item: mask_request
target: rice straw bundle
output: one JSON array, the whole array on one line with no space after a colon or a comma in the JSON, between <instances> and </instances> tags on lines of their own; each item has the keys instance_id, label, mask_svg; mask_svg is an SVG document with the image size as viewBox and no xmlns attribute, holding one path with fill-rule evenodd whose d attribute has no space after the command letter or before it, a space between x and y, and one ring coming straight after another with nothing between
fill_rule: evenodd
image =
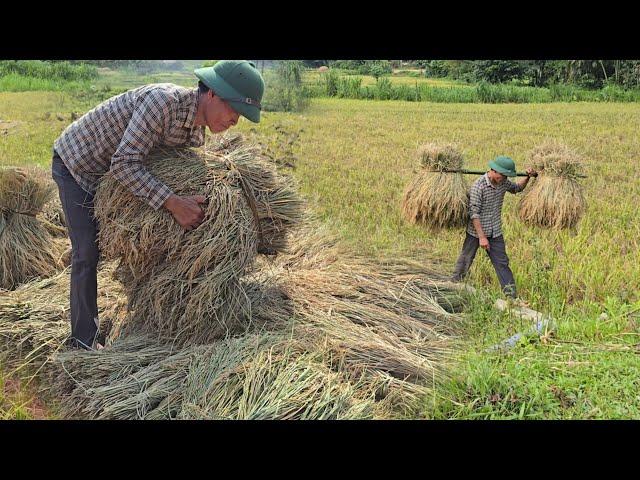
<instances>
[{"instance_id":1,"label":"rice straw bundle","mask_svg":"<svg viewBox=\"0 0 640 480\"><path fill-rule=\"evenodd\" d=\"M156 343L144 336L131 336L102 351L96 351L74 350L62 351L55 356L55 369L49 377L49 392L56 396L61 402L61 407L67 417L77 417L94 418L98 413L87 407L91 401L91 389L115 383L154 363L158 362L172 355L175 351L168 346Z\"/></svg>"},{"instance_id":2,"label":"rice straw bundle","mask_svg":"<svg viewBox=\"0 0 640 480\"><path fill-rule=\"evenodd\" d=\"M23 368L27 366L38 370L49 361L52 354L62 349L70 334L69 304L70 272L68 269L53 277L24 284L17 289L0 296L0 355L6 364L15 368ZM100 319L100 333L107 335L113 323L123 316L126 304L122 287L113 278L113 265L105 265L98 272L98 312Z\"/></svg>"},{"instance_id":3,"label":"rice straw bundle","mask_svg":"<svg viewBox=\"0 0 640 480\"><path fill-rule=\"evenodd\" d=\"M56 237L67 237L66 220L58 192L58 188L52 177L51 170L35 167L31 167L28 172L34 176L37 180L51 189L53 193L36 216L45 227L51 236Z\"/></svg>"},{"instance_id":4,"label":"rice straw bundle","mask_svg":"<svg viewBox=\"0 0 640 480\"><path fill-rule=\"evenodd\" d=\"M0 289L12 290L22 283L38 277L46 277L61 269L61 244L52 242L47 229L43 223L36 218L46 203L53 197L53 186L41 180L38 173L34 173L34 169L12 168L0 168Z\"/></svg>"},{"instance_id":5,"label":"rice straw bundle","mask_svg":"<svg viewBox=\"0 0 640 480\"><path fill-rule=\"evenodd\" d=\"M533 184L527 191L519 203L519 216L526 224L555 229L572 228L579 222L586 209L586 203L582 187L578 181L577 175L581 172L583 163L581 157L567 146L557 141L547 141L532 150L530 157L531 165L540 172Z\"/></svg>"},{"instance_id":6,"label":"rice straw bundle","mask_svg":"<svg viewBox=\"0 0 640 480\"><path fill-rule=\"evenodd\" d=\"M462 168L464 160L462 154L456 146L452 144L429 143L420 147L418 152L422 169L406 188L403 196L402 211L405 218L410 223L423 225L437 229L451 227L463 226L467 220L468 187L461 173L445 173L446 170L458 170Z\"/></svg>"},{"instance_id":7,"label":"rice straw bundle","mask_svg":"<svg viewBox=\"0 0 640 480\"><path fill-rule=\"evenodd\" d=\"M63 401L61 405L64 416L101 419L167 419L171 418L226 419L293 419L370 418L374 407L371 391L359 391L365 384L351 384L340 374L330 370L321 354L304 352L295 342L276 334L266 333L222 340L206 346L192 346L176 351L150 343L148 339L137 337L116 342L112 348L99 352L65 352L56 357L59 371L54 390Z\"/></svg>"},{"instance_id":8,"label":"rice straw bundle","mask_svg":"<svg viewBox=\"0 0 640 480\"><path fill-rule=\"evenodd\" d=\"M99 243L106 258L119 260L118 275L126 287L130 308L135 314L123 330L142 329L179 343L188 342L203 343L231 332L246 318L249 301L242 289L241 277L251 269L255 261L260 240L255 219L246 196L254 198L265 247L281 252L286 246L286 233L303 215L301 200L296 193L291 179L277 173L275 166L261 158L257 149L237 142L221 143L209 150L166 150L150 154L148 169L179 195L204 194L208 200L203 223L195 230L186 233L166 210L154 211L144 203L136 199L110 175L106 175L98 188L95 200L96 216L101 225Z\"/></svg>"},{"instance_id":9,"label":"rice straw bundle","mask_svg":"<svg viewBox=\"0 0 640 480\"><path fill-rule=\"evenodd\" d=\"M277 420L308 419L359 419L372 418L375 410L373 392L365 390L362 382L349 383L342 374L331 370L326 364L326 356L321 352L308 352L293 341L289 341L252 348L250 339L248 352L246 339L238 341L234 339L217 346L213 355L198 356L189 369L182 399L182 406L178 419L237 419L250 420L273 419ZM244 352L245 362L238 362L237 352ZM225 365L221 370L221 359Z\"/></svg>"},{"instance_id":10,"label":"rice straw bundle","mask_svg":"<svg viewBox=\"0 0 640 480\"><path fill-rule=\"evenodd\" d=\"M107 349L95 352L80 351L76 350L62 353L55 357L58 373L53 391L62 399L61 407L65 416L78 416L82 418L117 419L136 419L143 418L169 396L179 394L186 375L186 371L194 356L203 351L204 347L190 347L178 350L168 345L162 345L147 337L132 336L126 339L122 339Z\"/></svg>"}]
</instances>

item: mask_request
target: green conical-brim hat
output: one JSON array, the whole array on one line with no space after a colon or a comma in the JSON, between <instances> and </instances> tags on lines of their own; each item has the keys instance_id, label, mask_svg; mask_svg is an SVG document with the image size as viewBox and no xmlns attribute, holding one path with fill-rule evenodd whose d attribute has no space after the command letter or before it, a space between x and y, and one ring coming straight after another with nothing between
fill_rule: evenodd
<instances>
[{"instance_id":1,"label":"green conical-brim hat","mask_svg":"<svg viewBox=\"0 0 640 480\"><path fill-rule=\"evenodd\" d=\"M254 123L260 123L261 103L264 92L264 82L262 76L253 63L247 61L231 60L221 60L211 67L197 69L193 72L199 79L217 95L228 103L234 110Z\"/></svg>"},{"instance_id":2,"label":"green conical-brim hat","mask_svg":"<svg viewBox=\"0 0 640 480\"><path fill-rule=\"evenodd\" d=\"M502 156L498 156L493 160L489 162L489 167L494 170L508 177L516 177L516 168L515 163L510 157Z\"/></svg>"}]
</instances>

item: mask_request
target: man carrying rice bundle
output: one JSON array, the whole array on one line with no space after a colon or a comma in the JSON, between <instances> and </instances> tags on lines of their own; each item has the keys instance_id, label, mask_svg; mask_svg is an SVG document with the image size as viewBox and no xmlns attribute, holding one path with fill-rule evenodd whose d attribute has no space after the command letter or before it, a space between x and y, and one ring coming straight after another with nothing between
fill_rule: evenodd
<instances>
[{"instance_id":1,"label":"man carrying rice bundle","mask_svg":"<svg viewBox=\"0 0 640 480\"><path fill-rule=\"evenodd\" d=\"M493 265L504 293L509 297L516 298L516 288L513 274L509 266L509 261L501 228L501 213L505 192L516 193L523 191L528 183L530 177L538 173L531 168L526 170L527 176L516 184L506 178L516 176L516 168L515 163L511 158L504 156L499 156L489 162L489 171L481 177L471 186L469 194L469 220L467 224L466 235L460 255L456 263L452 281L461 281L467 276L479 246L486 250Z\"/></svg>"},{"instance_id":2,"label":"man carrying rice bundle","mask_svg":"<svg viewBox=\"0 0 640 480\"><path fill-rule=\"evenodd\" d=\"M109 171L136 196L156 210L166 208L185 230L196 229L205 217L201 205L206 201L203 195L177 196L145 168L143 161L155 146L200 146L204 145L205 125L214 133L220 133L237 124L240 114L256 124L260 121L261 102L264 91L264 82L259 72L251 62L234 60L218 62L215 66L194 70L199 82L197 89L190 89L167 83L142 86L111 98L91 110L69 126L54 143L52 175L58 187L72 245L71 298L71 332L72 346L83 348L102 348L103 341L97 338L98 327L97 312L97 266L99 255L97 240L98 226L93 215L93 199L100 177Z\"/></svg>"}]
</instances>

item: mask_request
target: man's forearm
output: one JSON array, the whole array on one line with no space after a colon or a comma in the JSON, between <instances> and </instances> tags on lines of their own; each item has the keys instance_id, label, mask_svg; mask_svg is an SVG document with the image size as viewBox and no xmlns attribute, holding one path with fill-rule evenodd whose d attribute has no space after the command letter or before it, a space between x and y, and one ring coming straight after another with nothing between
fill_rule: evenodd
<instances>
[{"instance_id":1,"label":"man's forearm","mask_svg":"<svg viewBox=\"0 0 640 480\"><path fill-rule=\"evenodd\" d=\"M144 166L139 156L116 156L112 157L111 168L111 172L115 178L136 196L144 199L154 210L158 210L164 205L166 201L173 193L170 188L151 174Z\"/></svg>"},{"instance_id":2,"label":"man's forearm","mask_svg":"<svg viewBox=\"0 0 640 480\"><path fill-rule=\"evenodd\" d=\"M526 187L529 181L530 176L527 176L518 182L518 185L522 191L525 187Z\"/></svg>"},{"instance_id":3,"label":"man's forearm","mask_svg":"<svg viewBox=\"0 0 640 480\"><path fill-rule=\"evenodd\" d=\"M478 218L474 218L473 220L473 224L479 238L486 238L486 236L481 226L480 219Z\"/></svg>"}]
</instances>

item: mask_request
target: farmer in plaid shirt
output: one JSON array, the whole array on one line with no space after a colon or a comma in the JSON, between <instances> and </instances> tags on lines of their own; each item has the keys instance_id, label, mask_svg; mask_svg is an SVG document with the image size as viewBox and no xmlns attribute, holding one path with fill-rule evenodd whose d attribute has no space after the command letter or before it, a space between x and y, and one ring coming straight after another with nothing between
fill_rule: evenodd
<instances>
[{"instance_id":1,"label":"farmer in plaid shirt","mask_svg":"<svg viewBox=\"0 0 640 480\"><path fill-rule=\"evenodd\" d=\"M154 146L200 146L204 144L205 126L213 133L220 133L237 124L240 114L257 124L260 120L261 102L264 90L263 78L253 64L245 61L220 61L215 66L194 70L199 82L197 89L190 89L171 84L153 84L131 90L105 101L67 127L54 144L52 168L52 176L57 183L72 246L71 293L71 337L73 346L90 349L102 347L103 340L98 338L97 285L97 266L99 255L97 240L97 225L92 213L94 195L101 176L109 171L137 197L154 209L167 209L179 224L186 230L197 228L205 216L200 205L206 201L204 195L179 196L150 173L143 165L146 157Z\"/></svg>"},{"instance_id":2,"label":"farmer in plaid shirt","mask_svg":"<svg viewBox=\"0 0 640 480\"><path fill-rule=\"evenodd\" d=\"M530 168L526 170L527 176L517 185L506 178L516 176L515 162L510 157L500 156L489 162L490 170L476 181L470 188L469 197L469 220L461 253L457 261L452 281L460 281L466 278L479 246L486 250L493 265L504 293L509 297L516 298L516 289L513 274L510 268L502 231L501 213L504 196L506 192L515 194L524 190L531 176L536 176L536 171Z\"/></svg>"}]
</instances>

